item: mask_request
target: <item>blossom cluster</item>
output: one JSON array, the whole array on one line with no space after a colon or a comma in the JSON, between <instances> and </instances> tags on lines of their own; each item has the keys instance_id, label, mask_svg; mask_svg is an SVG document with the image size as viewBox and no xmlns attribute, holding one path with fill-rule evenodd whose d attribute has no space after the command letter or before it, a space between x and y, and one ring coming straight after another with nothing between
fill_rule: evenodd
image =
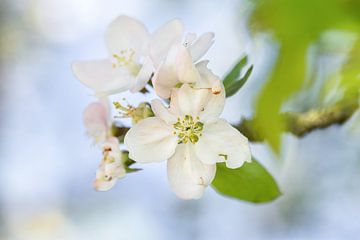
<instances>
[{"instance_id":1,"label":"blossom cluster","mask_svg":"<svg viewBox=\"0 0 360 240\"><path fill-rule=\"evenodd\" d=\"M208 68L208 60L200 60L214 43L214 33L208 32L199 36L193 33L184 34L184 28L181 20L173 20L165 24L151 34L141 22L127 16L119 16L108 27L105 38L109 54L107 58L90 61L80 61L73 64L73 72L81 82L94 91L94 95L100 99L96 102L91 104L84 110L84 122L87 132L102 146L103 157L96 175L94 186L97 190L105 191L113 187L117 180L125 176L128 167L125 163L130 160L139 163L147 163L167 161L167 171L170 187L178 197L185 199L197 199L201 197L206 187L211 184L215 176L217 163L224 162L228 168L239 168L246 162L251 162L251 154L247 138L220 116L224 107L226 96L222 80ZM128 91L135 93L147 88L152 88L158 97L136 107L131 106L125 107L118 102L114 102L114 107L122 112L123 116L132 118L132 126L126 133L125 138L120 138L111 130L114 119L111 114L108 96ZM128 153L119 149L123 141Z\"/></svg>"}]
</instances>

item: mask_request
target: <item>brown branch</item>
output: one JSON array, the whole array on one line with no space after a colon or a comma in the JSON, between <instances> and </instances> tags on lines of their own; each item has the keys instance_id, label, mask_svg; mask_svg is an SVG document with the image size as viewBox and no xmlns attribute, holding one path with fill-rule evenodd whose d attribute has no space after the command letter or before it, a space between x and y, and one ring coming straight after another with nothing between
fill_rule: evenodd
<instances>
[{"instance_id":1,"label":"brown branch","mask_svg":"<svg viewBox=\"0 0 360 240\"><path fill-rule=\"evenodd\" d=\"M285 126L285 131L292 133L296 136L301 137L312 131L316 129L323 129L335 124L341 124L348 120L359 107L358 98L359 96L356 94L353 96L345 99L330 107L325 108L321 109L313 109L306 112L300 113L282 113L281 116L284 120ZM260 131L257 130L253 119L244 119L239 125L235 126L238 130L244 134L250 141L257 142L265 140Z\"/></svg>"}]
</instances>

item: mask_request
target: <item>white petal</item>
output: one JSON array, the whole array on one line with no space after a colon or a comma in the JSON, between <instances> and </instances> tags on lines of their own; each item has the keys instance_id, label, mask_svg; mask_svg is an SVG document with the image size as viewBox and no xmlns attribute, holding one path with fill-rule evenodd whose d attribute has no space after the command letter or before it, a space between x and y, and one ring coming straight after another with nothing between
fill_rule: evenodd
<instances>
[{"instance_id":1,"label":"white petal","mask_svg":"<svg viewBox=\"0 0 360 240\"><path fill-rule=\"evenodd\" d=\"M167 167L168 171L168 179L171 187L177 196L183 199L197 199L201 198L206 187L211 183L215 176L216 170L216 164L211 165L203 164L199 159L194 152L192 145L188 144L179 144L174 155L169 159Z\"/></svg>"},{"instance_id":2,"label":"white petal","mask_svg":"<svg viewBox=\"0 0 360 240\"><path fill-rule=\"evenodd\" d=\"M129 157L134 160L138 162L144 163L151 162L158 162L166 160L171 157L174 153L177 145L177 138L173 133L174 129L171 125L167 125L164 121L157 117L151 117L145 119L141 121L137 124L132 127L127 133L125 137L124 142L129 151Z\"/></svg>"},{"instance_id":3,"label":"white petal","mask_svg":"<svg viewBox=\"0 0 360 240\"><path fill-rule=\"evenodd\" d=\"M199 114L200 120L204 123L209 123L217 120L221 114L224 108L226 98L224 88L221 82L221 89L222 89L219 94L213 94L211 90L210 93L203 111Z\"/></svg>"},{"instance_id":4,"label":"white petal","mask_svg":"<svg viewBox=\"0 0 360 240\"><path fill-rule=\"evenodd\" d=\"M201 122L206 123L210 123L216 121L219 117L223 110L225 103L225 91L221 91L218 95L214 94L208 89L197 89L191 88L188 84L184 84L178 89L173 89L171 95L170 107L169 111L176 116L192 115L194 117L199 117Z\"/></svg>"},{"instance_id":5,"label":"white petal","mask_svg":"<svg viewBox=\"0 0 360 240\"><path fill-rule=\"evenodd\" d=\"M151 60L150 59L146 59L136 78L136 82L134 86L132 87L131 92L137 92L143 89L146 85L150 79L152 74L154 71L153 65Z\"/></svg>"},{"instance_id":6,"label":"white petal","mask_svg":"<svg viewBox=\"0 0 360 240\"><path fill-rule=\"evenodd\" d=\"M199 88L207 88L212 89L213 86L219 82L220 82L220 78L214 74L213 73L207 66L209 62L208 60L204 60L196 64L196 67L201 77L201 79L196 83L196 87Z\"/></svg>"},{"instance_id":7,"label":"white petal","mask_svg":"<svg viewBox=\"0 0 360 240\"><path fill-rule=\"evenodd\" d=\"M151 57L156 67L161 63L160 62L164 60L168 53L168 52L173 44L180 43L182 38L183 32L183 23L179 20L175 19L165 24L158 29L152 36L150 42L150 51Z\"/></svg>"},{"instance_id":8,"label":"white petal","mask_svg":"<svg viewBox=\"0 0 360 240\"><path fill-rule=\"evenodd\" d=\"M206 105L208 98L211 93L209 90L203 89L200 90L191 88L188 84L184 84L178 89L173 89L172 93L171 102L171 108L174 109L179 109L182 114L180 115L190 115L194 117L199 116L201 111L203 111Z\"/></svg>"},{"instance_id":9,"label":"white petal","mask_svg":"<svg viewBox=\"0 0 360 240\"><path fill-rule=\"evenodd\" d=\"M193 44L193 43L196 39L197 38L197 34L195 33L187 33L185 37L185 39L184 46L188 46Z\"/></svg>"},{"instance_id":10,"label":"white petal","mask_svg":"<svg viewBox=\"0 0 360 240\"><path fill-rule=\"evenodd\" d=\"M113 177L114 178L121 178L125 176L126 175L126 171L124 167L121 162L122 161L117 161L112 163L106 164L105 163L104 173L108 175Z\"/></svg>"},{"instance_id":11,"label":"white petal","mask_svg":"<svg viewBox=\"0 0 360 240\"><path fill-rule=\"evenodd\" d=\"M135 53L137 59L143 52L149 39L149 34L145 26L140 22L133 18L126 16L122 15L117 17L113 22L109 24L106 34L106 43L110 53L110 55L114 54L118 54L121 50L132 49Z\"/></svg>"},{"instance_id":12,"label":"white petal","mask_svg":"<svg viewBox=\"0 0 360 240\"><path fill-rule=\"evenodd\" d=\"M158 96L162 98L166 99L170 97L171 90L179 81L177 73L176 65L176 61L179 49L179 46L180 45L176 44L171 47L165 60L158 68L155 72L153 79L152 77L152 81L154 88L154 89Z\"/></svg>"},{"instance_id":13,"label":"white petal","mask_svg":"<svg viewBox=\"0 0 360 240\"><path fill-rule=\"evenodd\" d=\"M107 191L111 189L113 187L114 187L117 181L117 179L115 178L110 181L106 181L101 179L97 179L93 182L93 186L95 190L100 191Z\"/></svg>"},{"instance_id":14,"label":"white petal","mask_svg":"<svg viewBox=\"0 0 360 240\"><path fill-rule=\"evenodd\" d=\"M211 32L207 32L207 33L202 34L195 43L189 46L188 48L190 52L194 62L197 62L208 50L212 45L214 42L214 40L215 34Z\"/></svg>"},{"instance_id":15,"label":"white petal","mask_svg":"<svg viewBox=\"0 0 360 240\"><path fill-rule=\"evenodd\" d=\"M232 168L237 168L242 166L244 162L251 162L251 154L250 149L247 138L241 134L238 130L233 127L223 119L219 119L218 121L210 124L205 124L202 133L202 135L199 140L195 145L195 150L197 155L202 162L208 164L213 164L217 162L226 162L227 167Z\"/></svg>"},{"instance_id":16,"label":"white petal","mask_svg":"<svg viewBox=\"0 0 360 240\"><path fill-rule=\"evenodd\" d=\"M176 122L177 120L176 116L171 113L168 108L165 107L159 99L155 99L151 101L151 106L153 113L154 111L155 116L160 118L168 124L172 124Z\"/></svg>"},{"instance_id":17,"label":"white petal","mask_svg":"<svg viewBox=\"0 0 360 240\"><path fill-rule=\"evenodd\" d=\"M168 65L164 63L165 64L161 64L155 73L153 78L152 79L153 86L155 91L158 96L164 99L168 99L169 98L171 93L171 89L178 83L178 79L176 71L177 70L173 67L176 65Z\"/></svg>"},{"instance_id":18,"label":"white petal","mask_svg":"<svg viewBox=\"0 0 360 240\"><path fill-rule=\"evenodd\" d=\"M177 72L179 81L183 83L195 83L200 80L200 75L194 64L191 56L189 52L185 47L181 45L181 46L178 47L177 66Z\"/></svg>"},{"instance_id":19,"label":"white petal","mask_svg":"<svg viewBox=\"0 0 360 240\"><path fill-rule=\"evenodd\" d=\"M120 151L121 153L119 146L119 141L117 137L108 137L104 143L103 143L102 147L103 149L107 149L109 148L111 149L111 153L117 154L117 156L116 157L120 159Z\"/></svg>"},{"instance_id":20,"label":"white petal","mask_svg":"<svg viewBox=\"0 0 360 240\"><path fill-rule=\"evenodd\" d=\"M73 71L76 77L85 85L90 88L94 90L96 94L101 95L105 95L112 94L120 92L125 91L131 88L134 83L134 78L124 72L121 72L119 68L113 68L111 62L107 59L102 60L86 61L79 62L75 62L72 66Z\"/></svg>"}]
</instances>

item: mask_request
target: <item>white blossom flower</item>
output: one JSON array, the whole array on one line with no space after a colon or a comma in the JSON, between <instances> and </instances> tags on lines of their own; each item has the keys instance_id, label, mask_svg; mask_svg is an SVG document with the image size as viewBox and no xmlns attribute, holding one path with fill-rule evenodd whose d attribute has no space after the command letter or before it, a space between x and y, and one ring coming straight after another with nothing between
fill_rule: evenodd
<instances>
[{"instance_id":1,"label":"white blossom flower","mask_svg":"<svg viewBox=\"0 0 360 240\"><path fill-rule=\"evenodd\" d=\"M136 92L142 89L150 79L154 69L152 60L161 61L156 58L162 58L162 55L166 53L172 44L181 41L183 30L183 24L178 20L174 20L167 23L151 35L142 23L128 16L118 16L109 26L107 30L105 39L109 54L109 58L97 60L77 62L73 64L73 71L77 78L85 85L93 90L97 96L104 96L128 90ZM150 47L151 45L152 57L150 59Z\"/></svg>"},{"instance_id":2,"label":"white blossom flower","mask_svg":"<svg viewBox=\"0 0 360 240\"><path fill-rule=\"evenodd\" d=\"M224 91L216 95L208 89L194 89L188 84L184 84L179 88L172 89L170 107L166 108L159 100L153 100L151 104L155 117L146 118L131 128L125 136L125 144L129 151L129 158L141 163L158 162L167 160L168 178L172 189L181 199L196 199L201 197L205 189L212 181L215 175L217 162L225 162L228 168L238 168L245 162L251 161L251 155L247 138L223 119L219 118L224 106L225 98Z\"/></svg>"},{"instance_id":3,"label":"white blossom flower","mask_svg":"<svg viewBox=\"0 0 360 240\"><path fill-rule=\"evenodd\" d=\"M156 92L159 96L165 99L170 97L171 89L179 84L186 83L192 84L192 87L200 89L207 88L212 89L213 93L218 94L221 89L220 79L207 68L208 61L202 61L195 64L207 51L211 46L213 42L214 34L209 32L202 35L198 40L194 41L196 38L196 34L188 34L184 44L174 44L170 50L165 60L161 63L152 79L153 85Z\"/></svg>"},{"instance_id":4,"label":"white blossom flower","mask_svg":"<svg viewBox=\"0 0 360 240\"><path fill-rule=\"evenodd\" d=\"M96 173L96 179L93 184L94 188L99 191L107 191L111 189L116 183L117 179L125 177L126 172L122 158L122 154L119 148L119 143L118 139L114 137L110 137L104 142L102 146L103 152L103 158Z\"/></svg>"}]
</instances>

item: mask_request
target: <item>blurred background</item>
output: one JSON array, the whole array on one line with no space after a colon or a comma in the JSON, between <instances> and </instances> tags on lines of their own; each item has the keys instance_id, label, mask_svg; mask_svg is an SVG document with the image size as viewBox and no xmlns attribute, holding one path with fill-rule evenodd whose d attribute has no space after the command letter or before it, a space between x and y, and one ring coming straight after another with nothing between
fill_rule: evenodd
<instances>
[{"instance_id":1,"label":"blurred background","mask_svg":"<svg viewBox=\"0 0 360 240\"><path fill-rule=\"evenodd\" d=\"M360 46L359 42L360 2L356 0L305 0L301 1L279 0L260 1L160 0L1 0L0 5L0 197L0 239L19 240L78 240L197 239L360 239L360 111L344 124L314 131L302 138L283 133L276 114L280 111L305 111L310 109L328 106L359 93ZM182 18L188 32L216 32L216 42L205 57L211 60L209 65L217 75L222 76L245 54L249 55L249 64L254 64L254 72L240 92L228 99L223 116L233 123L239 122L242 117L257 116L259 126L267 137L267 143L251 144L253 155L274 175L284 195L270 203L258 205L225 198L209 187L203 198L197 201L181 201L172 193L167 183L165 163L140 166L145 170L129 174L109 192L97 192L91 188L96 169L101 159L101 153L86 135L82 122L82 110L95 99L90 91L76 80L71 71L71 63L76 60L95 59L106 56L104 33L108 24L121 13L142 20L152 31L172 18ZM144 100L144 95L124 95L132 104Z\"/></svg>"}]
</instances>

